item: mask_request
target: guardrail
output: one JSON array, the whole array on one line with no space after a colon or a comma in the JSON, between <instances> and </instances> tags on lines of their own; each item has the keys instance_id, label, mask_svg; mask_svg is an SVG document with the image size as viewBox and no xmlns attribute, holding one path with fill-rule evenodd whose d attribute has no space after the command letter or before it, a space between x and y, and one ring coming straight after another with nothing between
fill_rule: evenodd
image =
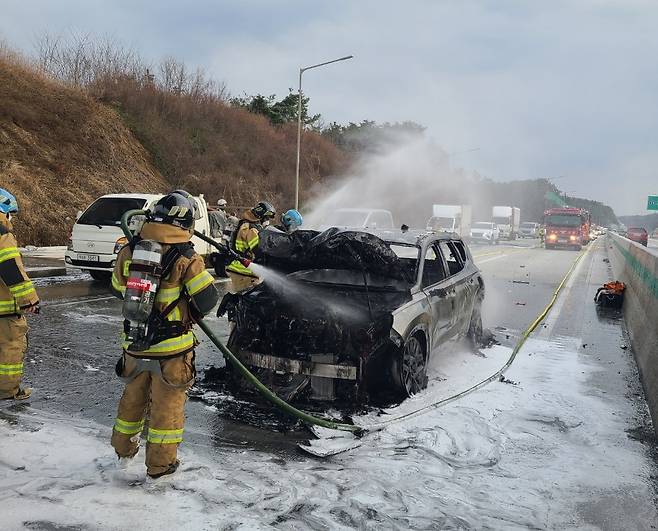
<instances>
[{"instance_id":1,"label":"guardrail","mask_svg":"<svg viewBox=\"0 0 658 531\"><path fill-rule=\"evenodd\" d=\"M608 238L609 256L616 279L623 281L627 286L624 303L624 318L629 332L639 371L656 432L658 435L658 255L654 254L641 245L615 234L609 234Z\"/></svg>"}]
</instances>

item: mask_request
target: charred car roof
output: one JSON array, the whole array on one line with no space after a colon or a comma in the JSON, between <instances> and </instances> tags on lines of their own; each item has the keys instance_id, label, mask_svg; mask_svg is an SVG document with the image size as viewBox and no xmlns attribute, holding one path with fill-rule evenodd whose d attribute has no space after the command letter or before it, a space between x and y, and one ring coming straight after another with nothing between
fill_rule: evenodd
<instances>
[{"instance_id":1,"label":"charred car roof","mask_svg":"<svg viewBox=\"0 0 658 531\"><path fill-rule=\"evenodd\" d=\"M416 281L406 263L391 249L391 245L409 246L422 248L426 241L434 241L440 239L457 239L458 235L446 233L429 233L425 231L380 231L376 233L335 228L331 228L323 232L308 230L299 230L289 234L278 231L266 230L261 232L258 253L258 262L285 273L308 270L329 269L358 271L402 281L412 284Z\"/></svg>"},{"instance_id":2,"label":"charred car roof","mask_svg":"<svg viewBox=\"0 0 658 531\"><path fill-rule=\"evenodd\" d=\"M322 232L307 230L299 230L289 234L267 230L262 231L258 251L258 262L286 273L305 270L330 269L359 271L412 283L408 270L390 246L392 243L404 245L417 245L417 239L399 238L385 240L369 232L332 228Z\"/></svg>"}]
</instances>

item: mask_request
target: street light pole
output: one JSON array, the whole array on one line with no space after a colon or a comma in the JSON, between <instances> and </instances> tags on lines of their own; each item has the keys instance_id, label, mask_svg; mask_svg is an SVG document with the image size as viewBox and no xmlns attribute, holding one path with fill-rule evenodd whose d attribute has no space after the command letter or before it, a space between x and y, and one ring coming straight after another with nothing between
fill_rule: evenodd
<instances>
[{"instance_id":1,"label":"street light pole","mask_svg":"<svg viewBox=\"0 0 658 531\"><path fill-rule=\"evenodd\" d=\"M295 186L295 209L299 210L299 194L300 172L301 144L302 120L302 76L305 71L327 65L337 62L347 60L353 58L353 55L343 57L306 67L299 68L298 108L298 119L297 142L296 163Z\"/></svg>"}]
</instances>

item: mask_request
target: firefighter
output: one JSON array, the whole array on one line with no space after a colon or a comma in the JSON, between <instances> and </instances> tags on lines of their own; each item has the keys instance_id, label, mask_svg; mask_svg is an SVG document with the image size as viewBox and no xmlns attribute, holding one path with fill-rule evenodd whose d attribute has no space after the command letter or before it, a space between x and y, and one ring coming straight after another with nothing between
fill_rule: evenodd
<instances>
[{"instance_id":1,"label":"firefighter","mask_svg":"<svg viewBox=\"0 0 658 531\"><path fill-rule=\"evenodd\" d=\"M24 356L27 349L27 335L28 327L24 314L28 313L35 314L39 313L40 303L35 289L24 268L15 237L12 233L13 228L11 222L12 215L19 211L15 196L0 187L0 399L8 399L21 400L29 398L32 390L27 387L20 387L24 364Z\"/></svg>"},{"instance_id":2,"label":"firefighter","mask_svg":"<svg viewBox=\"0 0 658 531\"><path fill-rule=\"evenodd\" d=\"M254 207L245 211L234 232L230 244L231 250L246 259L253 260L255 256L255 251L259 243L259 232L276 216L276 211L270 203L261 201ZM230 293L239 294L261 282L260 278L238 260L234 259L225 269L231 281Z\"/></svg>"},{"instance_id":3,"label":"firefighter","mask_svg":"<svg viewBox=\"0 0 658 531\"><path fill-rule=\"evenodd\" d=\"M122 299L132 273L144 270L130 264L135 243L140 240L151 240L161 243L163 258L153 312L148 320L155 329L152 345L136 352L124 333L123 354L117 365L117 373L126 383L113 429L111 443L120 459L134 457L138 451L140 435L144 428L149 406L146 440L146 463L148 476L156 478L175 472L178 467L177 448L183 439L184 423L184 407L188 391L196 376L194 348L198 343L192 331L192 324L210 311L218 301L218 293L201 257L195 251L190 241L198 213L196 201L186 191L178 190L165 196L158 201L139 234L131 244L123 247L118 256L112 279L112 291ZM125 322L124 332L130 323Z\"/></svg>"}]
</instances>

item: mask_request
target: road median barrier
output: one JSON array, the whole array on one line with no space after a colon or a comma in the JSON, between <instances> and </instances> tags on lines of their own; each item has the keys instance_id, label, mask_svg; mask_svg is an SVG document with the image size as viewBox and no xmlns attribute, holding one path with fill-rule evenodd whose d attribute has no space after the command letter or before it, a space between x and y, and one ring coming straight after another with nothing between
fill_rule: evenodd
<instances>
[{"instance_id":1,"label":"road median barrier","mask_svg":"<svg viewBox=\"0 0 658 531\"><path fill-rule=\"evenodd\" d=\"M623 311L625 321L631 340L642 383L656 432L658 435L658 257L641 245L615 234L609 234L607 239L609 260L616 280L626 283Z\"/></svg>"}]
</instances>

